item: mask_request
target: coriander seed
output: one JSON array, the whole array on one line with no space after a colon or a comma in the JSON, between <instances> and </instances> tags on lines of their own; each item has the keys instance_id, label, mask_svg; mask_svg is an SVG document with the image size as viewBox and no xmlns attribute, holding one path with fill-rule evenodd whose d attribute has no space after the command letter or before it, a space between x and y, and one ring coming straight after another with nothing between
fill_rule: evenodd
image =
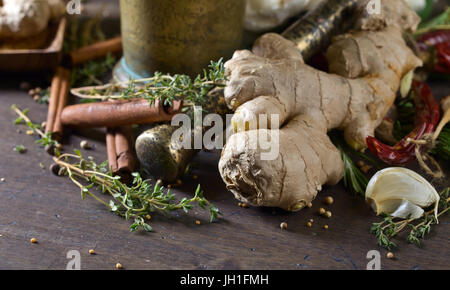
<instances>
[{"instance_id":1,"label":"coriander seed","mask_svg":"<svg viewBox=\"0 0 450 290\"><path fill-rule=\"evenodd\" d=\"M388 252L386 256L388 259L393 259L394 258L394 254L392 252Z\"/></svg>"},{"instance_id":2,"label":"coriander seed","mask_svg":"<svg viewBox=\"0 0 450 290\"><path fill-rule=\"evenodd\" d=\"M306 226L310 228L311 226L312 228L312 223L308 221L306 224Z\"/></svg>"},{"instance_id":3,"label":"coriander seed","mask_svg":"<svg viewBox=\"0 0 450 290\"><path fill-rule=\"evenodd\" d=\"M326 231L329 227L328 225L324 225L323 227Z\"/></svg>"},{"instance_id":4,"label":"coriander seed","mask_svg":"<svg viewBox=\"0 0 450 290\"><path fill-rule=\"evenodd\" d=\"M280 228L283 229L287 229L288 225L286 222L282 222L280 225Z\"/></svg>"},{"instance_id":5,"label":"coriander seed","mask_svg":"<svg viewBox=\"0 0 450 290\"><path fill-rule=\"evenodd\" d=\"M83 149L88 149L90 148L89 143L85 140L84 140L80 142L80 147Z\"/></svg>"},{"instance_id":6,"label":"coriander seed","mask_svg":"<svg viewBox=\"0 0 450 290\"><path fill-rule=\"evenodd\" d=\"M327 211L323 208L319 208L318 212L320 215L324 215L326 212Z\"/></svg>"},{"instance_id":7,"label":"coriander seed","mask_svg":"<svg viewBox=\"0 0 450 290\"><path fill-rule=\"evenodd\" d=\"M327 218L331 218L332 214L331 211L327 211L326 210L325 215Z\"/></svg>"},{"instance_id":8,"label":"coriander seed","mask_svg":"<svg viewBox=\"0 0 450 290\"><path fill-rule=\"evenodd\" d=\"M122 264L118 263L116 265L116 269L123 269L123 268Z\"/></svg>"},{"instance_id":9,"label":"coriander seed","mask_svg":"<svg viewBox=\"0 0 450 290\"><path fill-rule=\"evenodd\" d=\"M34 244L37 243L37 239L36 238L32 238L31 237L30 242Z\"/></svg>"},{"instance_id":10,"label":"coriander seed","mask_svg":"<svg viewBox=\"0 0 450 290\"><path fill-rule=\"evenodd\" d=\"M94 255L95 253L94 249L90 249L89 252L89 254Z\"/></svg>"},{"instance_id":11,"label":"coriander seed","mask_svg":"<svg viewBox=\"0 0 450 290\"><path fill-rule=\"evenodd\" d=\"M196 225L200 225L202 223L198 220L195 221Z\"/></svg>"},{"instance_id":12,"label":"coriander seed","mask_svg":"<svg viewBox=\"0 0 450 290\"><path fill-rule=\"evenodd\" d=\"M327 205L330 205L334 203L334 201L333 197L329 196L327 196L324 201Z\"/></svg>"}]
</instances>

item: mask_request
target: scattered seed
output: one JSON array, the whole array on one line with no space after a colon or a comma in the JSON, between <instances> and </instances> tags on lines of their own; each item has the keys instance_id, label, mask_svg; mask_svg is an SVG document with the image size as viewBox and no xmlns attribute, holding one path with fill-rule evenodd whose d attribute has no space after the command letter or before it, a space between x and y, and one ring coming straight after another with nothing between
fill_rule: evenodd
<instances>
[{"instance_id":1,"label":"scattered seed","mask_svg":"<svg viewBox=\"0 0 450 290\"><path fill-rule=\"evenodd\" d=\"M311 208L312 207L312 203L310 201L307 205L308 208Z\"/></svg>"},{"instance_id":2,"label":"scattered seed","mask_svg":"<svg viewBox=\"0 0 450 290\"><path fill-rule=\"evenodd\" d=\"M37 239L36 238L32 238L31 237L30 242L35 244L36 242L37 244Z\"/></svg>"},{"instance_id":3,"label":"scattered seed","mask_svg":"<svg viewBox=\"0 0 450 290\"><path fill-rule=\"evenodd\" d=\"M280 225L280 228L283 229L287 229L288 225L286 222L282 222Z\"/></svg>"},{"instance_id":4,"label":"scattered seed","mask_svg":"<svg viewBox=\"0 0 450 290\"><path fill-rule=\"evenodd\" d=\"M161 186L163 183L164 182L160 179L158 179L156 183Z\"/></svg>"},{"instance_id":5,"label":"scattered seed","mask_svg":"<svg viewBox=\"0 0 450 290\"><path fill-rule=\"evenodd\" d=\"M240 201L238 204L239 207L242 207L242 203Z\"/></svg>"},{"instance_id":6,"label":"scattered seed","mask_svg":"<svg viewBox=\"0 0 450 290\"><path fill-rule=\"evenodd\" d=\"M26 133L28 135L33 135L34 134L33 130L27 130Z\"/></svg>"},{"instance_id":7,"label":"scattered seed","mask_svg":"<svg viewBox=\"0 0 450 290\"><path fill-rule=\"evenodd\" d=\"M57 143L56 145L56 149L60 151L64 150L63 149L63 145L61 143Z\"/></svg>"},{"instance_id":8,"label":"scattered seed","mask_svg":"<svg viewBox=\"0 0 450 290\"><path fill-rule=\"evenodd\" d=\"M172 188L172 186L173 185L169 184L168 183L167 188Z\"/></svg>"},{"instance_id":9,"label":"scattered seed","mask_svg":"<svg viewBox=\"0 0 450 290\"><path fill-rule=\"evenodd\" d=\"M181 186L182 185L182 181L179 179L176 181L177 185Z\"/></svg>"},{"instance_id":10,"label":"scattered seed","mask_svg":"<svg viewBox=\"0 0 450 290\"><path fill-rule=\"evenodd\" d=\"M323 208L319 208L318 212L320 215L324 215L326 212L327 211Z\"/></svg>"},{"instance_id":11,"label":"scattered seed","mask_svg":"<svg viewBox=\"0 0 450 290\"><path fill-rule=\"evenodd\" d=\"M326 231L329 227L328 225L324 225L323 227Z\"/></svg>"},{"instance_id":12,"label":"scattered seed","mask_svg":"<svg viewBox=\"0 0 450 290\"><path fill-rule=\"evenodd\" d=\"M386 256L388 259L393 259L394 258L394 254L392 252L388 252Z\"/></svg>"},{"instance_id":13,"label":"scattered seed","mask_svg":"<svg viewBox=\"0 0 450 290\"><path fill-rule=\"evenodd\" d=\"M307 222L306 225L306 226L310 228L311 226L312 228L312 223L311 222Z\"/></svg>"},{"instance_id":14,"label":"scattered seed","mask_svg":"<svg viewBox=\"0 0 450 290\"><path fill-rule=\"evenodd\" d=\"M29 95L32 96L36 94L35 90L34 89L30 89L28 92Z\"/></svg>"},{"instance_id":15,"label":"scattered seed","mask_svg":"<svg viewBox=\"0 0 450 290\"><path fill-rule=\"evenodd\" d=\"M198 225L200 225L202 223L198 220L197 220L194 222Z\"/></svg>"},{"instance_id":16,"label":"scattered seed","mask_svg":"<svg viewBox=\"0 0 450 290\"><path fill-rule=\"evenodd\" d=\"M5 178L0 178L0 182L5 182Z\"/></svg>"},{"instance_id":17,"label":"scattered seed","mask_svg":"<svg viewBox=\"0 0 450 290\"><path fill-rule=\"evenodd\" d=\"M60 167L57 163L52 163L54 164L51 164L49 168L51 172L55 175L59 175Z\"/></svg>"},{"instance_id":18,"label":"scattered seed","mask_svg":"<svg viewBox=\"0 0 450 290\"><path fill-rule=\"evenodd\" d=\"M330 205L334 203L334 201L333 197L329 196L327 196L324 201L326 204Z\"/></svg>"},{"instance_id":19,"label":"scattered seed","mask_svg":"<svg viewBox=\"0 0 450 290\"><path fill-rule=\"evenodd\" d=\"M90 149L89 143L85 140L84 140L80 142L80 147L83 149Z\"/></svg>"},{"instance_id":20,"label":"scattered seed","mask_svg":"<svg viewBox=\"0 0 450 290\"><path fill-rule=\"evenodd\" d=\"M90 249L89 252L89 254L94 255L95 253L94 249Z\"/></svg>"},{"instance_id":21,"label":"scattered seed","mask_svg":"<svg viewBox=\"0 0 450 290\"><path fill-rule=\"evenodd\" d=\"M43 90L39 87L36 87L34 90L36 95L37 94L38 94Z\"/></svg>"},{"instance_id":22,"label":"scattered seed","mask_svg":"<svg viewBox=\"0 0 450 290\"><path fill-rule=\"evenodd\" d=\"M364 161L360 160L357 162L357 166L360 167L362 167L366 165L366 163Z\"/></svg>"},{"instance_id":23,"label":"scattered seed","mask_svg":"<svg viewBox=\"0 0 450 290\"><path fill-rule=\"evenodd\" d=\"M44 121L44 122L41 123L41 128L44 129L45 129L45 128L47 124L48 123Z\"/></svg>"},{"instance_id":24,"label":"scattered seed","mask_svg":"<svg viewBox=\"0 0 450 290\"><path fill-rule=\"evenodd\" d=\"M332 214L331 211L327 211L326 210L325 215L327 218L331 218Z\"/></svg>"},{"instance_id":25,"label":"scattered seed","mask_svg":"<svg viewBox=\"0 0 450 290\"><path fill-rule=\"evenodd\" d=\"M193 175L193 179L196 180L198 179L198 175Z\"/></svg>"},{"instance_id":26,"label":"scattered seed","mask_svg":"<svg viewBox=\"0 0 450 290\"><path fill-rule=\"evenodd\" d=\"M315 221L312 219L310 219L309 222L313 223Z\"/></svg>"},{"instance_id":27,"label":"scattered seed","mask_svg":"<svg viewBox=\"0 0 450 290\"><path fill-rule=\"evenodd\" d=\"M40 100L40 96L38 95L34 95L33 98L34 101L37 102Z\"/></svg>"},{"instance_id":28,"label":"scattered seed","mask_svg":"<svg viewBox=\"0 0 450 290\"><path fill-rule=\"evenodd\" d=\"M151 217L148 213L146 216L147 221L148 220L152 219L151 218Z\"/></svg>"},{"instance_id":29,"label":"scattered seed","mask_svg":"<svg viewBox=\"0 0 450 290\"><path fill-rule=\"evenodd\" d=\"M45 169L45 165L41 162L40 161L39 166L42 168L40 169Z\"/></svg>"},{"instance_id":30,"label":"scattered seed","mask_svg":"<svg viewBox=\"0 0 450 290\"><path fill-rule=\"evenodd\" d=\"M244 208L248 208L249 207L248 204L244 203L243 202L241 206Z\"/></svg>"},{"instance_id":31,"label":"scattered seed","mask_svg":"<svg viewBox=\"0 0 450 290\"><path fill-rule=\"evenodd\" d=\"M118 263L116 265L116 269L123 269L123 268L122 264Z\"/></svg>"}]
</instances>

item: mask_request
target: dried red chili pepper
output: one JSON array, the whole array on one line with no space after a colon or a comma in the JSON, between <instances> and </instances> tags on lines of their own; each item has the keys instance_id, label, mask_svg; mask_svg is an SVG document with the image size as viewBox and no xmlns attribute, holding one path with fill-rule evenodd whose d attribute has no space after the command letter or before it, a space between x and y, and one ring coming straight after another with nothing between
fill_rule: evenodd
<instances>
[{"instance_id":1,"label":"dried red chili pepper","mask_svg":"<svg viewBox=\"0 0 450 290\"><path fill-rule=\"evenodd\" d=\"M436 30L424 34L420 36L417 40L417 44L419 48L423 51L427 51L434 57L431 57L433 71L440 73L449 74L450 72L450 30Z\"/></svg>"},{"instance_id":2,"label":"dried red chili pepper","mask_svg":"<svg viewBox=\"0 0 450 290\"><path fill-rule=\"evenodd\" d=\"M425 50L431 47L433 47L441 43L449 43L450 41L450 30L435 30L430 32L422 34L421 36L417 38L417 43L420 49Z\"/></svg>"},{"instance_id":3,"label":"dried red chili pepper","mask_svg":"<svg viewBox=\"0 0 450 290\"><path fill-rule=\"evenodd\" d=\"M436 51L435 54L435 58L434 71L441 73L448 74L450 74L450 39L449 42L437 44L435 47Z\"/></svg>"},{"instance_id":4,"label":"dried red chili pepper","mask_svg":"<svg viewBox=\"0 0 450 290\"><path fill-rule=\"evenodd\" d=\"M369 150L381 160L390 165L404 165L412 161L416 158L415 153L415 144L411 142L408 142L408 139L417 140L421 139L425 134L434 132L440 117L439 107L432 95L430 87L426 84L422 82L414 81L412 87L414 91L414 99L416 111L415 124L413 131L393 146L389 146L376 139L375 137L369 136L366 139Z\"/></svg>"}]
</instances>

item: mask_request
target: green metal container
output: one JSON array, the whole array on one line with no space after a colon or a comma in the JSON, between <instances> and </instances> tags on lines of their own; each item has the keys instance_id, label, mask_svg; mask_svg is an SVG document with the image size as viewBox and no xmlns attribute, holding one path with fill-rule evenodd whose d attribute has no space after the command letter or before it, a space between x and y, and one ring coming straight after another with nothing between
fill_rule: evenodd
<instances>
[{"instance_id":1,"label":"green metal container","mask_svg":"<svg viewBox=\"0 0 450 290\"><path fill-rule=\"evenodd\" d=\"M241 46L243 30L243 20L245 9L245 0L120 0L121 10L121 24L124 53L124 57L116 67L114 76L119 80L134 79L152 76L154 72L187 74L193 76L201 73L211 60L217 60L222 57L226 59L232 56L233 52Z\"/></svg>"}]
</instances>

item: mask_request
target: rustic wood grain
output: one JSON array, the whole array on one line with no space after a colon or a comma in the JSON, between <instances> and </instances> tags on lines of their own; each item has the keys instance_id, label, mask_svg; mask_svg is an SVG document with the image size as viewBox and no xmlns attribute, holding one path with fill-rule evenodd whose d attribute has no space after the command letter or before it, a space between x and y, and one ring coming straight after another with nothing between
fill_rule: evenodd
<instances>
[{"instance_id":1,"label":"rustic wood grain","mask_svg":"<svg viewBox=\"0 0 450 290\"><path fill-rule=\"evenodd\" d=\"M365 269L367 262L366 254L369 250L378 249L375 239L369 232L370 224L378 219L361 198L346 192L341 185L325 188L314 203L313 208L294 213L288 213L277 209L252 207L245 209L237 206L237 202L225 188L217 170L218 153L201 153L195 160L197 174L208 198L220 208L224 215L218 223L210 224L206 213L196 210L191 215L181 214L167 217L156 214L151 218L155 233L130 233L128 227L130 223L114 215L91 199L81 200L79 189L66 178L54 176L48 169L44 170L38 165L41 161L47 168L51 163L51 158L34 142L36 138L26 135L26 127L12 125L15 116L9 107L14 103L23 108L30 108L30 118L37 122L45 119L47 106L35 103L26 93L18 90L21 78L2 76L0 87L0 123L4 126L0 145L1 158L0 167L0 178L6 178L0 186L0 269L64 269L68 261L65 254L72 249L81 251L83 269L112 269L118 261L128 269ZM450 269L449 233L449 217L445 216L420 248L399 241L400 249L396 254L397 260L385 259L386 250L382 250L382 269ZM107 158L102 130L66 133L65 151L69 152L78 147L81 140L87 138L95 149L82 152L103 161ZM331 219L320 217L315 213L327 195L333 196L336 202L328 207L334 215ZM191 180L186 180L184 186L174 190L180 198L192 194L196 184ZM433 83L433 92L441 97L449 91L445 83ZM23 144L29 149L24 155L13 152L13 146ZM283 221L288 222L288 231L281 230L278 225ZM315 220L311 229L304 225L310 217ZM36 76L36 86L43 82L42 76ZM90 248L96 249L96 255L87 254ZM37 238L38 244L30 244L31 237ZM447 180L440 182L440 187L449 185ZM330 225L328 230L321 229L324 224ZM197 219L202 221L201 225L194 224Z\"/></svg>"}]
</instances>

